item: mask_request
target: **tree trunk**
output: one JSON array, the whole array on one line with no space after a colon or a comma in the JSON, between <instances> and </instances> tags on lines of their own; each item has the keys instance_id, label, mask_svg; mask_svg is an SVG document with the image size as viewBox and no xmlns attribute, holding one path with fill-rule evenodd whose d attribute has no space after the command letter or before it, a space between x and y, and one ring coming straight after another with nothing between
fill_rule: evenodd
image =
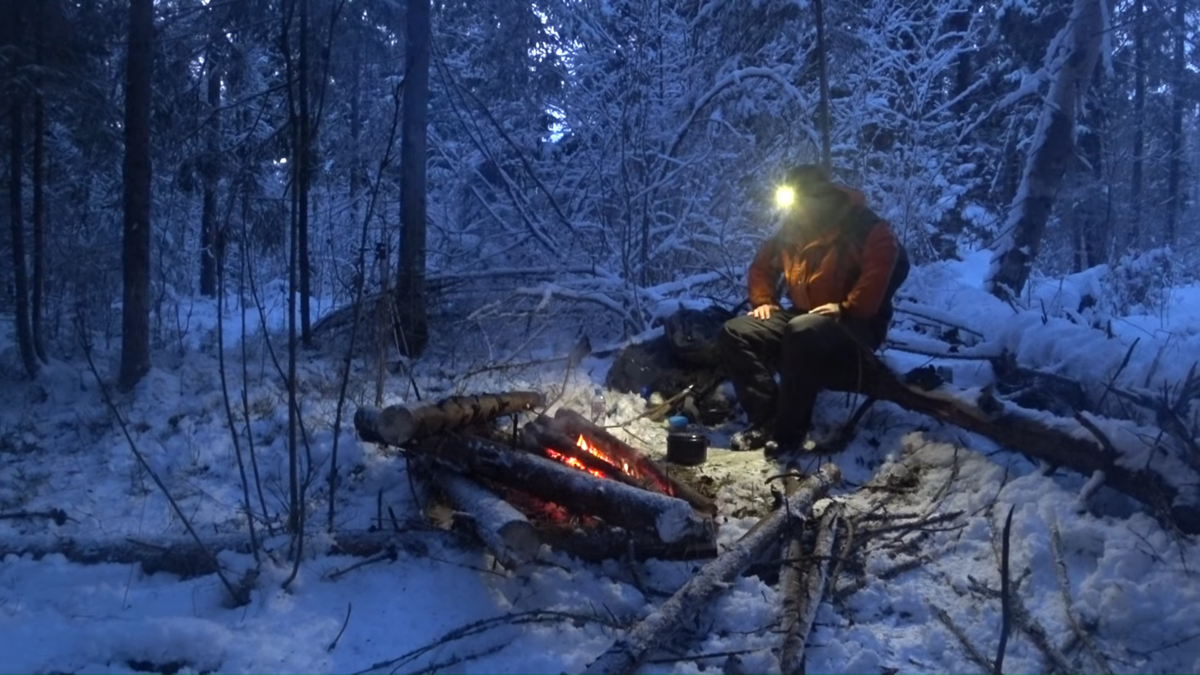
<instances>
[{"instance_id":1,"label":"tree trunk","mask_svg":"<svg viewBox=\"0 0 1200 675\"><path fill-rule=\"evenodd\" d=\"M206 133L205 157L203 167L203 200L202 204L200 294L209 297L215 297L218 291L218 261L220 257L218 248L217 203L217 185L219 178L218 165L219 141L220 75L215 62L215 49L210 49L208 56L207 102L210 116Z\"/></svg>"},{"instance_id":2,"label":"tree trunk","mask_svg":"<svg viewBox=\"0 0 1200 675\"><path fill-rule=\"evenodd\" d=\"M37 69L34 78L34 124L32 186L33 193L32 230L33 253L32 260L32 277L30 322L33 347L39 359L44 363L48 363L44 335L44 303L46 267L45 153L45 118L44 81L41 74L45 59L45 27L46 19L45 2L38 2L35 33L35 62Z\"/></svg>"},{"instance_id":3,"label":"tree trunk","mask_svg":"<svg viewBox=\"0 0 1200 675\"><path fill-rule=\"evenodd\" d=\"M1051 55L1051 71L1057 70L1058 75L1050 88L1025 166L1020 186L1010 208L1008 220L1002 231L1006 233L997 244L987 282L991 292L1001 298L1016 298L1024 287L1041 246L1044 230L1073 151L1077 104L1091 79L1099 53L1104 21L1101 0L1075 0L1071 18L1063 29L1065 38L1061 54Z\"/></svg>"},{"instance_id":4,"label":"tree trunk","mask_svg":"<svg viewBox=\"0 0 1200 675\"><path fill-rule=\"evenodd\" d=\"M311 291L309 255L309 196L311 180L311 126L309 96L309 62L308 53L309 31L309 0L300 0L298 77L299 119L298 179L296 188L298 192L297 236L301 340L306 347L311 346Z\"/></svg>"},{"instance_id":5,"label":"tree trunk","mask_svg":"<svg viewBox=\"0 0 1200 675\"><path fill-rule=\"evenodd\" d=\"M363 56L363 39L354 41L350 106L351 162L349 180L349 186L352 222L359 225L362 214L362 199L364 180L363 158L360 149L360 141L362 126L362 96L361 91Z\"/></svg>"},{"instance_id":6,"label":"tree trunk","mask_svg":"<svg viewBox=\"0 0 1200 675\"><path fill-rule=\"evenodd\" d=\"M1184 42L1186 26L1185 17L1185 0L1176 0L1173 31L1174 35L1172 90L1172 109L1167 204L1166 230L1164 236L1166 244L1173 245L1177 237L1177 225L1182 209L1183 202L1180 189L1184 144L1182 130L1182 121L1185 94L1183 90L1185 77Z\"/></svg>"},{"instance_id":7,"label":"tree trunk","mask_svg":"<svg viewBox=\"0 0 1200 675\"><path fill-rule=\"evenodd\" d=\"M1146 67L1144 34L1144 0L1134 0L1134 73L1135 77L1134 92L1134 133L1132 157L1130 232L1128 234L1129 245L1136 250L1140 247L1143 179L1144 143L1145 71Z\"/></svg>"},{"instance_id":8,"label":"tree trunk","mask_svg":"<svg viewBox=\"0 0 1200 675\"><path fill-rule=\"evenodd\" d=\"M153 61L154 17L154 0L130 0L130 34L126 81L125 122L125 148L123 186L124 217L123 242L123 327L119 388L124 391L130 391L150 369L149 319L150 315L151 173L150 138L151 82Z\"/></svg>"},{"instance_id":9,"label":"tree trunk","mask_svg":"<svg viewBox=\"0 0 1200 675\"><path fill-rule=\"evenodd\" d=\"M25 252L22 195L23 160L22 149L23 115L19 97L14 97L10 110L10 182L9 186L14 286L15 293L16 327L19 349L25 370L31 379L37 376L39 369L30 327L29 293Z\"/></svg>"},{"instance_id":10,"label":"tree trunk","mask_svg":"<svg viewBox=\"0 0 1200 675\"><path fill-rule=\"evenodd\" d=\"M430 4L428 0L407 0L406 53L406 67L401 151L402 173L401 179L402 223L400 270L396 293L398 341L401 352L408 356L420 355L428 344L429 334L425 280L426 250L426 148L430 38Z\"/></svg>"},{"instance_id":11,"label":"tree trunk","mask_svg":"<svg viewBox=\"0 0 1200 675\"><path fill-rule=\"evenodd\" d=\"M824 0L813 0L813 9L815 18L819 71L819 79L820 95L818 111L821 134L821 163L827 171L832 170L831 145L831 121L827 46L825 36L825 23Z\"/></svg>"}]
</instances>

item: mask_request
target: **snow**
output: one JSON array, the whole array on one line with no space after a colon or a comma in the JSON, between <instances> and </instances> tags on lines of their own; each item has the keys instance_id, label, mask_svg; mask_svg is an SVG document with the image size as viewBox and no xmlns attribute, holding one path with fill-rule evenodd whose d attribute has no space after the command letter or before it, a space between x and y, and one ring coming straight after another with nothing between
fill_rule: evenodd
<instances>
[{"instance_id":1,"label":"snow","mask_svg":"<svg viewBox=\"0 0 1200 675\"><path fill-rule=\"evenodd\" d=\"M356 440L349 418L358 403L373 404L374 371L356 362L341 430L333 430L339 359L315 352L300 360L302 414L316 478L307 496L310 544L293 583L286 536L270 538L248 606L234 608L215 575L185 579L124 564L80 565L59 556L8 555L0 561L0 665L5 672L126 672L171 666L182 672L579 672L695 574L704 560L586 563L544 546L535 563L507 573L469 540L430 531L423 547L334 576L362 559L319 553L328 505L327 477L335 434L338 441L337 529L362 531L374 524L378 498L412 528L424 495L411 490L404 460ZM999 601L982 589L999 589L1000 532L1013 508L1011 566L1021 602L1074 664L1091 673L1101 668L1075 647L1050 543L1054 529L1061 533L1072 613L1118 672L1200 672L1196 538L1176 534L1091 476L1051 472L984 439L884 405L875 406L850 449L835 458L847 479L834 495L851 514L872 510L887 496L889 512L963 515L948 525L872 539L863 561L870 576L857 592L841 577L842 600L821 606L808 652L808 672L977 672L957 640L935 616L941 608L981 652L994 657L1000 626ZM36 382L21 381L9 324L0 324L0 514L61 508L71 519L60 526L38 518L0 518L0 547L47 536L145 540L185 535L181 523L135 459L94 378L80 362L54 362ZM1105 293L1109 270L1097 269L1063 279L1036 278L1015 308L984 291L988 251L915 269L900 295L934 320L953 319L985 337L962 333L970 351L1009 351L1020 364L1069 376L1100 392L1138 339L1118 385L1151 390L1180 381L1200 351L1200 285L1171 285L1160 308L1101 306L1079 310L1081 297ZM215 356L215 305L190 299L182 352L161 360L133 393L113 396L134 440L203 537L246 531L241 486ZM751 575L738 577L665 648L639 667L644 673L777 672L778 592L773 582ZM287 516L286 394L265 350L256 309L248 308L251 334L243 338L237 306L230 305L224 321L229 386L243 453L248 452L240 398L245 387L269 524L278 531ZM766 511L771 500L765 480L780 469L756 453L728 453L729 426L710 430L710 461L695 471L717 483L721 547L732 545ZM562 363L456 379L459 369L432 359L412 364L426 400L461 391L563 387ZM605 391L612 431L662 457L667 430L639 416L645 403L636 395ZM992 377L987 362L937 359L890 349L885 357L898 368L932 363L953 369L954 385L974 394ZM559 404L583 410L612 360L589 357L571 373ZM1044 657L1023 632L1014 629L1004 663L1009 672L1043 672ZM1148 457L1145 428L1092 416L1131 459ZM856 402L841 394L823 394L817 416L827 426L846 418ZM899 494L855 489L866 482L913 476L913 490ZM256 565L251 555L225 552L221 564L234 580ZM915 319L900 312L894 334L935 342ZM385 404L410 398L403 373L387 376ZM97 344L97 366L105 378L116 368L116 348ZM267 331L280 327L280 303L268 303ZM889 572L914 556L926 560L906 572ZM242 339L249 355L246 382L241 375Z\"/></svg>"}]
</instances>

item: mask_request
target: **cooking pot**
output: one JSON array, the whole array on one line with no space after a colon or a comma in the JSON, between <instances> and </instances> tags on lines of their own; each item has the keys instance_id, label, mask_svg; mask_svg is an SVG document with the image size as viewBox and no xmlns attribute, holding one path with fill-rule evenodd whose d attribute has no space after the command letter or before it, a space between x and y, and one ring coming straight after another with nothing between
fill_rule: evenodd
<instances>
[{"instance_id":1,"label":"cooking pot","mask_svg":"<svg viewBox=\"0 0 1200 675\"><path fill-rule=\"evenodd\" d=\"M671 431L667 437L667 460L671 463L688 466L703 464L706 460L709 441L706 435L697 431Z\"/></svg>"}]
</instances>

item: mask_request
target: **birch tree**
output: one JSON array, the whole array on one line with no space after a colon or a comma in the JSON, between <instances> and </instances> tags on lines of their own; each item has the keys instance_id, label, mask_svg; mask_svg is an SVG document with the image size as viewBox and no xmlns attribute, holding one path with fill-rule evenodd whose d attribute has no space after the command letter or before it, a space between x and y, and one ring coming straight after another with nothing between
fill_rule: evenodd
<instances>
[{"instance_id":1,"label":"birch tree","mask_svg":"<svg viewBox=\"0 0 1200 675\"><path fill-rule=\"evenodd\" d=\"M1074 0L1070 19L1053 44L1047 59L1048 69L1053 78L1025 163L1021 181L1010 208L1004 230L993 251L992 265L987 278L988 289L998 297L1012 299L1019 295L1028 279L1041 245L1043 234L1074 147L1077 109L1097 63L1104 26L1105 10L1100 0Z\"/></svg>"}]
</instances>

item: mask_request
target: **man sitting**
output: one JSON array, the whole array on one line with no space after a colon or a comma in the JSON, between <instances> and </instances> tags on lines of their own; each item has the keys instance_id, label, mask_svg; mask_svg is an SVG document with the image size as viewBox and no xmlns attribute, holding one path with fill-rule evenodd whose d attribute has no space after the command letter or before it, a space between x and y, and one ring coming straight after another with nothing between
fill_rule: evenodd
<instances>
[{"instance_id":1,"label":"man sitting","mask_svg":"<svg viewBox=\"0 0 1200 675\"><path fill-rule=\"evenodd\" d=\"M907 260L890 225L866 207L861 191L832 183L827 173L816 165L803 165L788 171L782 192L793 196L779 230L761 246L748 270L749 313L726 321L719 340L738 399L749 418L750 427L734 435L730 446L735 450L763 449L768 456L776 456L802 448L811 426L813 410L818 392L833 381L847 382L847 374L855 373L858 349L875 350L883 343L893 314L892 296L907 270ZM781 277L791 309L782 308L778 290ZM777 386L773 371L781 375Z\"/></svg>"}]
</instances>

